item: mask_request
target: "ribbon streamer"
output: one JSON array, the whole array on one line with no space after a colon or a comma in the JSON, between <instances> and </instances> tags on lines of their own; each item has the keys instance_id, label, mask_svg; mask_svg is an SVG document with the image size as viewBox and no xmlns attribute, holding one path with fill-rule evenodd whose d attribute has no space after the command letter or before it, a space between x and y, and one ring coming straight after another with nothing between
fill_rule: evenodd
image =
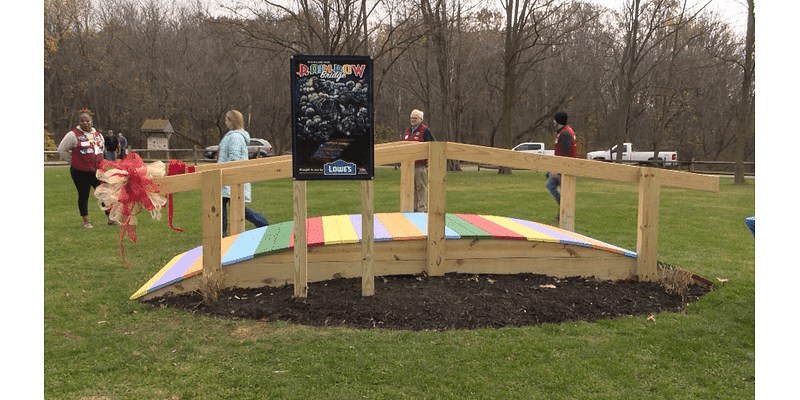
<instances>
[{"instance_id":1,"label":"ribbon streamer","mask_svg":"<svg viewBox=\"0 0 800 400\"><path fill-rule=\"evenodd\" d=\"M168 176L178 175L186 173L191 173L195 171L195 166L186 166L184 162L177 160L170 160L168 166ZM170 228L183 233L183 229L173 227L173 196L171 193L167 196L168 200L168 223Z\"/></svg>"},{"instance_id":2,"label":"ribbon streamer","mask_svg":"<svg viewBox=\"0 0 800 400\"><path fill-rule=\"evenodd\" d=\"M164 196L160 195L158 187L154 184L152 179L156 177L163 177L165 173L164 163L158 160L146 166L137 153L130 153L120 162L103 161L96 173L97 178L103 182L95 191L94 195L98 198L98 205L105 211L110 211L109 218L120 223L120 253L124 261L124 254L122 242L125 235L135 243L136 239L135 229L138 222L137 216L143 208L150 212L151 218L161 220L161 209L166 203Z\"/></svg>"}]
</instances>

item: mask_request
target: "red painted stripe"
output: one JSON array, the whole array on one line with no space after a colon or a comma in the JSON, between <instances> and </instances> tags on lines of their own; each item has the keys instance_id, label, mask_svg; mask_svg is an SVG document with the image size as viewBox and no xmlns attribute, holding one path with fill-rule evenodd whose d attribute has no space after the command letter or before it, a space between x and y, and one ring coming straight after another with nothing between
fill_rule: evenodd
<instances>
[{"instance_id":1,"label":"red painted stripe","mask_svg":"<svg viewBox=\"0 0 800 400\"><path fill-rule=\"evenodd\" d=\"M526 236L524 236L509 229L501 226L478 215L468 214L454 214L466 221L487 232L497 239L523 240L527 240Z\"/></svg>"},{"instance_id":2,"label":"red painted stripe","mask_svg":"<svg viewBox=\"0 0 800 400\"><path fill-rule=\"evenodd\" d=\"M311 247L324 245L324 233L322 223L322 217L314 217L307 220L307 242L308 247Z\"/></svg>"}]
</instances>

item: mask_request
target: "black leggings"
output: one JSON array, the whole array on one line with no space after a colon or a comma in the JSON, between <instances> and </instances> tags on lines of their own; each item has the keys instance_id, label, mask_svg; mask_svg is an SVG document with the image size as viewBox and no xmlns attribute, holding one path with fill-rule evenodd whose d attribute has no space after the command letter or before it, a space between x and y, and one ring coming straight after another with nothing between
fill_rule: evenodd
<instances>
[{"instance_id":1,"label":"black leggings","mask_svg":"<svg viewBox=\"0 0 800 400\"><path fill-rule=\"evenodd\" d=\"M95 172L84 171L78 170L73 167L70 167L70 173L78 193L78 206L80 214L83 217L88 216L88 202L90 194L90 189L99 186L102 182L96 178ZM109 216L109 211L105 211L106 215Z\"/></svg>"}]
</instances>

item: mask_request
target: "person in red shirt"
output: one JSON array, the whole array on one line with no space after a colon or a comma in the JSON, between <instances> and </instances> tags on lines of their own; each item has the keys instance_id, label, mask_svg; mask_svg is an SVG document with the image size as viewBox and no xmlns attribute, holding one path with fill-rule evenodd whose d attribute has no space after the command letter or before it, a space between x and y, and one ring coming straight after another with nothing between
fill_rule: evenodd
<instances>
[{"instance_id":1,"label":"person in red shirt","mask_svg":"<svg viewBox=\"0 0 800 400\"><path fill-rule=\"evenodd\" d=\"M427 190L427 160L416 160L414 178L415 183L414 202L414 212L426 212ZM422 142L429 141L435 141L435 138L429 128L422 123L424 115L422 111L414 109L411 114L410 119L411 126L407 128L402 138L403 141L418 141Z\"/></svg>"},{"instance_id":2,"label":"person in red shirt","mask_svg":"<svg viewBox=\"0 0 800 400\"><path fill-rule=\"evenodd\" d=\"M555 156L560 156L577 158L577 142L575 134L571 127L567 126L568 120L568 116L566 112L561 111L554 114L554 122L557 132L555 143L554 152ZM548 171L546 187L550 192L560 207L560 194L561 174ZM555 221L560 220L557 214Z\"/></svg>"}]
</instances>

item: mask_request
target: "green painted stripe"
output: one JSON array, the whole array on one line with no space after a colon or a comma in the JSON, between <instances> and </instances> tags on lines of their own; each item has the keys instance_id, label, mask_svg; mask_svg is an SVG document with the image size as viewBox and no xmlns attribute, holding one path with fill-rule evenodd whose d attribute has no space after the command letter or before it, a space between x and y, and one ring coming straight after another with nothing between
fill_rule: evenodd
<instances>
[{"instance_id":1,"label":"green painted stripe","mask_svg":"<svg viewBox=\"0 0 800 400\"><path fill-rule=\"evenodd\" d=\"M262 239L254 253L254 257L257 257L283 251L288 249L289 243L293 228L293 221L288 221L268 226Z\"/></svg>"},{"instance_id":2,"label":"green painted stripe","mask_svg":"<svg viewBox=\"0 0 800 400\"><path fill-rule=\"evenodd\" d=\"M494 237L486 231L478 227L458 216L453 214L445 214L445 225L463 237Z\"/></svg>"}]
</instances>

